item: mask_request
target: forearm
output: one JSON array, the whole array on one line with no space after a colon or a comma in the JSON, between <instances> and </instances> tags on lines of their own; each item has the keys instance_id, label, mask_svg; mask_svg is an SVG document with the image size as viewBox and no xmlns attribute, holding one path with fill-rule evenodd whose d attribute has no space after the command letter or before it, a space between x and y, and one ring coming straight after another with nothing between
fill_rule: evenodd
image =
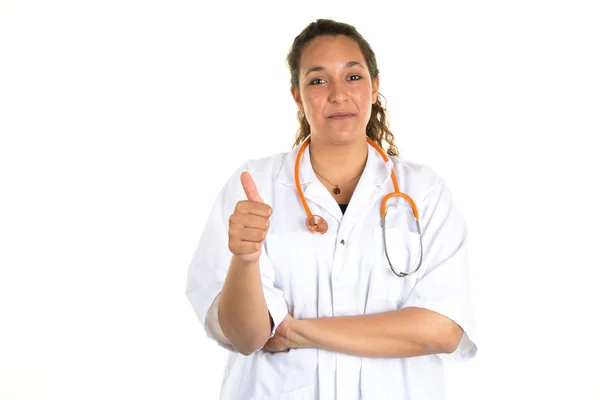
<instances>
[{"instance_id":1,"label":"forearm","mask_svg":"<svg viewBox=\"0 0 600 400\"><path fill-rule=\"evenodd\" d=\"M408 308L388 312L366 315L295 320L289 333L289 338L295 348L316 348L363 357L394 358L402 358L441 353L448 353L453 352L460 340L462 333L462 329L452 321L441 315L428 310L417 308Z\"/></svg>"},{"instance_id":2,"label":"forearm","mask_svg":"<svg viewBox=\"0 0 600 400\"><path fill-rule=\"evenodd\" d=\"M218 318L221 329L224 335L234 348L243 354L247 355L252 353L264 345L270 335L270 317L264 296L260 271L258 262L251 264L245 264L236 258L232 257L228 273L223 286L219 301Z\"/></svg>"}]
</instances>

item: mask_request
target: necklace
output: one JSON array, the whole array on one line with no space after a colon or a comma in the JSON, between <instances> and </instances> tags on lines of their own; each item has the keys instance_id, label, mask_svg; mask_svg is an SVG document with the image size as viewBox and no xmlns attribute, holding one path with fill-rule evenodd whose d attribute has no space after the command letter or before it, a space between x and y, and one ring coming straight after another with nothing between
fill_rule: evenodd
<instances>
[{"instance_id":1,"label":"necklace","mask_svg":"<svg viewBox=\"0 0 600 400\"><path fill-rule=\"evenodd\" d=\"M337 184L334 184L328 180L323 176L316 171L313 166L313 171L320 177L322 178L331 185L335 187L334 188L332 191L335 195L339 195L341 192L341 190ZM349 181L343 184L344 185L350 183L359 177L360 177L363 171L361 171L358 175Z\"/></svg>"}]
</instances>

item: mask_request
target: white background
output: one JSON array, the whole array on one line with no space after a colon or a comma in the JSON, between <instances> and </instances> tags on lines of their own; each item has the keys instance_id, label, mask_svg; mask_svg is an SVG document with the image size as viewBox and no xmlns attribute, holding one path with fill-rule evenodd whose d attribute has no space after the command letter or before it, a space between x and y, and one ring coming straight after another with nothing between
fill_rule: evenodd
<instances>
[{"instance_id":1,"label":"white background","mask_svg":"<svg viewBox=\"0 0 600 400\"><path fill-rule=\"evenodd\" d=\"M382 1L227 2L106 0L101 2L13 0L0 2L0 400L45 399L218 399L226 351L208 341L184 293L187 269L217 190L244 160L290 150L297 125L284 58L295 36L316 17L328 17L354 24L375 49L381 72L381 92L387 99L392 130L404 158L429 164L447 181L468 224L480 350L474 362L448 367L448 399L598 399L599 320L599 165L595 139L600 133L600 14L594 1L504 1L402 2L394 6Z\"/></svg>"}]
</instances>

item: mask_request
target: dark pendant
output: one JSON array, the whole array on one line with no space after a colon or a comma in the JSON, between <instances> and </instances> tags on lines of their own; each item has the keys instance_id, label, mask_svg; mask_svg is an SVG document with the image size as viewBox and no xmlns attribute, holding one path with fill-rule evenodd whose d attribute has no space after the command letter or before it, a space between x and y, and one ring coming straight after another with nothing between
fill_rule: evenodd
<instances>
[{"instance_id":1,"label":"dark pendant","mask_svg":"<svg viewBox=\"0 0 600 400\"><path fill-rule=\"evenodd\" d=\"M339 187L337 187L333 189L333 193L337 195L339 195L341 193L341 189L340 191Z\"/></svg>"}]
</instances>

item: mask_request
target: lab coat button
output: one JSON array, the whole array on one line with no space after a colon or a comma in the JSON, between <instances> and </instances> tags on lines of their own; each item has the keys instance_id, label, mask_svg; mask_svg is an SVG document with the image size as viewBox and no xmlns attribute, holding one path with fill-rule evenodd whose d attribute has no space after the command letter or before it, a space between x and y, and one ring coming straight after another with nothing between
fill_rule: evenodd
<instances>
[{"instance_id":1,"label":"lab coat button","mask_svg":"<svg viewBox=\"0 0 600 400\"><path fill-rule=\"evenodd\" d=\"M342 245L346 244L344 243L346 242L342 239L340 243Z\"/></svg>"}]
</instances>

